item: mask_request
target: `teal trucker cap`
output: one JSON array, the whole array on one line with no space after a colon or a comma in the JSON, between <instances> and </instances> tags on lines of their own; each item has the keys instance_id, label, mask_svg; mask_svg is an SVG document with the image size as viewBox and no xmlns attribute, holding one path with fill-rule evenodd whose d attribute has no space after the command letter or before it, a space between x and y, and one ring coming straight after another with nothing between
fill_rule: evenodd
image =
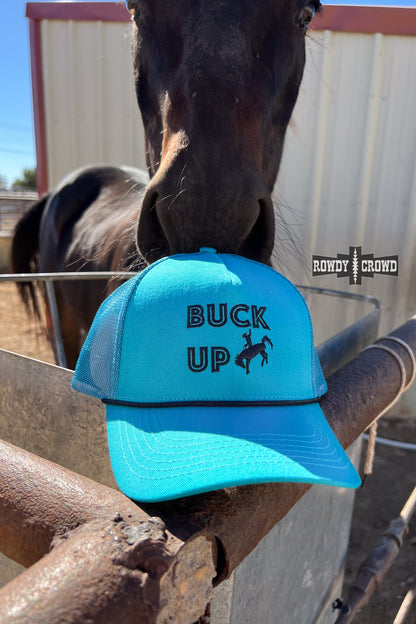
<instances>
[{"instance_id":1,"label":"teal trucker cap","mask_svg":"<svg viewBox=\"0 0 416 624\"><path fill-rule=\"evenodd\" d=\"M108 440L112 468L119 487L129 498L145 502L163 501L232 486L269 482L306 482L353 488L361 485L359 477L327 422L318 402L327 389L313 341L313 330L307 305L298 290L283 276L269 267L236 255L217 253L211 248L202 248L198 253L176 255L161 259L121 286L104 301L97 313L80 355L72 383L73 388L101 399L106 405Z\"/></svg>"}]
</instances>

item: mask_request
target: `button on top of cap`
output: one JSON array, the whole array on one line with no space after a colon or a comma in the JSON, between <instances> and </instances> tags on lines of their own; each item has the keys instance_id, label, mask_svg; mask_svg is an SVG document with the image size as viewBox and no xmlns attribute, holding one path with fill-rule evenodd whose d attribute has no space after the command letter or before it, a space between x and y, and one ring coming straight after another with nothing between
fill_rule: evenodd
<instances>
[{"instance_id":1,"label":"button on top of cap","mask_svg":"<svg viewBox=\"0 0 416 624\"><path fill-rule=\"evenodd\" d=\"M201 252L212 253L217 253L216 249L209 247L202 247L198 250Z\"/></svg>"}]
</instances>

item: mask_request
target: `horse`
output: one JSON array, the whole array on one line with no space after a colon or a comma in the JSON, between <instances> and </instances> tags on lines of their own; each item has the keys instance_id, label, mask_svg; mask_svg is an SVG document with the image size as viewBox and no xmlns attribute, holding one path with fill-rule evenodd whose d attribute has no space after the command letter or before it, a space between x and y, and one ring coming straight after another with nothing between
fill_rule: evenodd
<instances>
[{"instance_id":1,"label":"horse","mask_svg":"<svg viewBox=\"0 0 416 624\"><path fill-rule=\"evenodd\" d=\"M251 328L248 333L242 334L246 342L241 352L235 357L235 364L245 369L247 375L250 373L249 367L252 359L261 354L262 358L261 365L263 367L265 363L268 364L268 355L266 351L266 347L267 343L273 350L273 345L269 337L265 335L260 342L253 345L251 337Z\"/></svg>"},{"instance_id":2,"label":"horse","mask_svg":"<svg viewBox=\"0 0 416 624\"><path fill-rule=\"evenodd\" d=\"M278 173L286 130L297 98L305 63L305 38L309 24L320 7L319 0L209 0L127 0L127 7L131 14L133 69L137 99L145 130L146 161L149 177L134 169L106 166L90 167L74 173L56 189L38 201L17 227L12 246L12 269L15 273L33 271L50 272L74 270L138 270L166 255L193 252L204 246L270 264L275 237L275 218L271 195ZM88 330L95 311L112 287L99 282L56 283L56 294L68 366L73 368L80 348L80 335ZM36 311L38 307L32 285L26 284L21 286L23 300Z\"/></svg>"}]
</instances>

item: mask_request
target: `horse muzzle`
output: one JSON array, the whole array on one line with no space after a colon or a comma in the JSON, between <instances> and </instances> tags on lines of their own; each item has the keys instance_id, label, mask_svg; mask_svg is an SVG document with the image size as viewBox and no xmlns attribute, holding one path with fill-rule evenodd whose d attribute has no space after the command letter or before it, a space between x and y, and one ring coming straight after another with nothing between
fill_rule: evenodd
<instances>
[{"instance_id":1,"label":"horse muzzle","mask_svg":"<svg viewBox=\"0 0 416 624\"><path fill-rule=\"evenodd\" d=\"M236 171L198 178L184 167L182 176L159 170L149 184L143 199L138 223L137 244L140 252L149 264L164 256L179 253L192 253L205 246L215 248L218 252L238 254L266 264L270 263L274 242L274 216L272 200L266 186L256 172Z\"/></svg>"}]
</instances>

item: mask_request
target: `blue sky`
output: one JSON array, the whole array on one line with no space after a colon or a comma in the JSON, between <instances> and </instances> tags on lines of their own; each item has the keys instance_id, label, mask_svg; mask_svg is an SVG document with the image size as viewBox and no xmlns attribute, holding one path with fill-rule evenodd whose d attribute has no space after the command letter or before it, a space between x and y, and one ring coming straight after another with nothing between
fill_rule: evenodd
<instances>
[{"instance_id":1,"label":"blue sky","mask_svg":"<svg viewBox=\"0 0 416 624\"><path fill-rule=\"evenodd\" d=\"M24 15L26 3L22 0L4 1L2 8L2 19L0 23L0 81L1 86L0 109L0 176L5 176L9 183L20 174L23 167L30 167L35 164L29 60L28 41L28 29Z\"/></svg>"},{"instance_id":2,"label":"blue sky","mask_svg":"<svg viewBox=\"0 0 416 624\"><path fill-rule=\"evenodd\" d=\"M28 36L28 25L25 16L25 0L5 0L2 4L2 17L0 23L0 83L1 87L0 106L0 176L4 176L9 184L20 175L23 168L34 166L36 162L35 154L30 75L29 47ZM350 4L378 5L415 6L416 0L342 0L326 2L322 0L324 4Z\"/></svg>"}]
</instances>

